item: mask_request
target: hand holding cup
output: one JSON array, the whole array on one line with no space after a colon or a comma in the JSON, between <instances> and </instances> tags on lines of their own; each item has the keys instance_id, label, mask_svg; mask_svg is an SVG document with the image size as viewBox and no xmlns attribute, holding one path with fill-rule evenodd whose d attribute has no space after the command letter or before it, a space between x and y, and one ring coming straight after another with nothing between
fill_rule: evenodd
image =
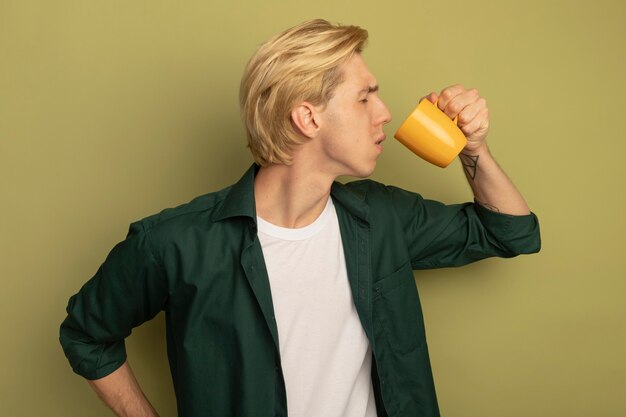
<instances>
[{"instance_id":1,"label":"hand holding cup","mask_svg":"<svg viewBox=\"0 0 626 417\"><path fill-rule=\"evenodd\" d=\"M460 85L454 85L442 90L440 95L432 93L422 99L416 108L399 128L394 137L419 156L429 162L441 167L447 167L461 151L471 152L476 150L485 143L485 139L489 129L488 112L485 99L479 96L477 90L473 89L468 90Z\"/></svg>"}]
</instances>

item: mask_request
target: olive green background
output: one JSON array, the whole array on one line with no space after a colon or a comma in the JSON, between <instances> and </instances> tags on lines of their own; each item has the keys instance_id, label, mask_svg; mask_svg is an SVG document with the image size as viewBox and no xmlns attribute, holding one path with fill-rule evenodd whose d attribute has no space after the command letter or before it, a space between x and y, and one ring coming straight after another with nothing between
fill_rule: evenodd
<instances>
[{"instance_id":1,"label":"olive green background","mask_svg":"<svg viewBox=\"0 0 626 417\"><path fill-rule=\"evenodd\" d=\"M0 313L1 343L0 416L110 416L83 380L72 373L58 343L58 330L68 298L92 275L114 244L124 238L129 222L235 182L251 162L239 120L237 98L239 78L246 60L264 39L289 26L314 17L366 27L372 37L365 55L394 118L386 130L389 138L374 177L448 203L472 198L458 162L444 170L424 163L390 137L420 97L454 83L475 87L487 98L491 114L490 147L542 220L543 252L510 260L489 260L463 268L421 272L415 275L423 303L431 354L442 415L449 417L626 416L626 296L624 121L626 110L626 3L622 1L371 1L326 0L314 2L247 1L48 1L0 0ZM127 342L130 360L149 397L164 417L175 415L175 405L165 353L163 315L136 330Z\"/></svg>"}]
</instances>

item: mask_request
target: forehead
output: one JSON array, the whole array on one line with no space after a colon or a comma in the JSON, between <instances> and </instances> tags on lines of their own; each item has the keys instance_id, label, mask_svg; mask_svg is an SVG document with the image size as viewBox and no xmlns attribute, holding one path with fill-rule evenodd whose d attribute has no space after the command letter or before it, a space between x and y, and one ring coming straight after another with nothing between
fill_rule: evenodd
<instances>
[{"instance_id":1,"label":"forehead","mask_svg":"<svg viewBox=\"0 0 626 417\"><path fill-rule=\"evenodd\" d=\"M361 54L356 53L350 59L343 64L343 71L344 81L342 84L347 88L356 88L360 89L376 86L376 79L367 66Z\"/></svg>"}]
</instances>

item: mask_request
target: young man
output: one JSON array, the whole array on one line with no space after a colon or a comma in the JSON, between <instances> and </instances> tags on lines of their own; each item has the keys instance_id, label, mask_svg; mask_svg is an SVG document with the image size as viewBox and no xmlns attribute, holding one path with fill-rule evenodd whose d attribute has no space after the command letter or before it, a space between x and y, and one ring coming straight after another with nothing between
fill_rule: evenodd
<instances>
[{"instance_id":1,"label":"young man","mask_svg":"<svg viewBox=\"0 0 626 417\"><path fill-rule=\"evenodd\" d=\"M250 148L256 162L235 185L132 224L128 237L114 248L95 276L69 302L68 315L61 327L61 342L75 372L87 378L104 401L120 416L152 416L157 415L137 385L126 359L124 340L134 327L166 310L168 354L180 416L439 416L426 343L422 315L411 270L463 265L489 256L509 257L540 250L538 222L524 201L487 149L488 113L484 98L456 84L428 97L451 118L456 117L469 142L461 155L476 203L447 206L407 191L366 180L343 185L334 181L341 175L367 177L373 172L385 138L383 127L392 117L378 94L378 83L360 56L368 35L362 28L334 26L319 19L292 28L264 43L248 63L241 84L240 100Z\"/></svg>"}]
</instances>

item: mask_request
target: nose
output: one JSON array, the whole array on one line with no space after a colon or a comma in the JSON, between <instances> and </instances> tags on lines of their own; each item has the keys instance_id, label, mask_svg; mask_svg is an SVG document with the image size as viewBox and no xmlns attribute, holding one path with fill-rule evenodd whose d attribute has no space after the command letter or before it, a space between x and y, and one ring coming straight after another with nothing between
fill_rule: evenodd
<instances>
[{"instance_id":1,"label":"nose","mask_svg":"<svg viewBox=\"0 0 626 417\"><path fill-rule=\"evenodd\" d=\"M389 123L392 119L391 113L382 99L380 99L380 119L382 124L384 125Z\"/></svg>"}]
</instances>

